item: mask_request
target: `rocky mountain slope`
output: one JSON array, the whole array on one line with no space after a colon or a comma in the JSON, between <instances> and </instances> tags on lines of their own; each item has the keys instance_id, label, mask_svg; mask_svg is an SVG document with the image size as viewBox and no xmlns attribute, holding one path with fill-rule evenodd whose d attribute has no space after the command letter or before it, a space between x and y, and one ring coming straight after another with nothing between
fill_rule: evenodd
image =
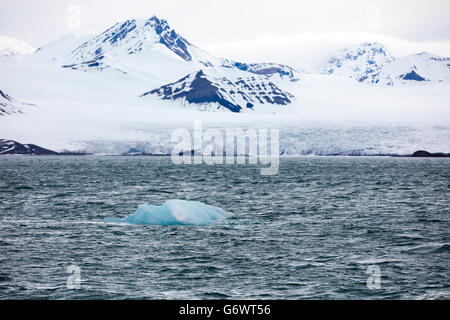
<instances>
[{"instance_id":1,"label":"rocky mountain slope","mask_svg":"<svg viewBox=\"0 0 450 320\"><path fill-rule=\"evenodd\" d=\"M175 82L163 86L145 93L141 96L156 95L165 100L179 101L183 103L193 104L197 104L208 110L228 109L233 112L241 112L243 108L247 108L252 109L257 104L265 104L286 105L290 103L294 96L289 93L285 92L279 88L266 77L262 76L250 75L245 78L239 77L235 79L231 79L224 77L214 77L205 73L205 71L201 70L200 71L190 74Z\"/></svg>"},{"instance_id":2,"label":"rocky mountain slope","mask_svg":"<svg viewBox=\"0 0 450 320\"><path fill-rule=\"evenodd\" d=\"M22 144L18 142L12 140L0 139L0 155L11 154L16 154L39 155L55 155L59 153L46 149L33 144Z\"/></svg>"},{"instance_id":3,"label":"rocky mountain slope","mask_svg":"<svg viewBox=\"0 0 450 320\"><path fill-rule=\"evenodd\" d=\"M4 91L0 90L0 116L5 116L14 114L18 114L26 112L33 105L31 104L24 103L18 100L13 98L6 93Z\"/></svg>"}]
</instances>

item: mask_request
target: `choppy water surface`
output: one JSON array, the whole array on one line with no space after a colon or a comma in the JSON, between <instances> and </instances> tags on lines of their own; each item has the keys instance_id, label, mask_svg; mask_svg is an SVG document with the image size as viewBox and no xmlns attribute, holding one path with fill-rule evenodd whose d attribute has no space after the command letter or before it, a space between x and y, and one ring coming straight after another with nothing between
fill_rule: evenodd
<instances>
[{"instance_id":1,"label":"choppy water surface","mask_svg":"<svg viewBox=\"0 0 450 320\"><path fill-rule=\"evenodd\" d=\"M258 165L173 165L168 157L39 157L5 156L0 158L0 298L103 299L144 298L154 299L193 298L280 298L284 299L331 298L353 299L388 298L450 298L450 159L374 158L285 158L281 160L279 175L261 177ZM160 204L169 199L195 200L218 207L234 214L218 224L207 226L146 226L102 222L106 216L129 216L141 203ZM67 268L72 264L81 269L81 289L67 289ZM367 286L367 267L377 265L381 272L381 288L369 290Z\"/></svg>"}]
</instances>

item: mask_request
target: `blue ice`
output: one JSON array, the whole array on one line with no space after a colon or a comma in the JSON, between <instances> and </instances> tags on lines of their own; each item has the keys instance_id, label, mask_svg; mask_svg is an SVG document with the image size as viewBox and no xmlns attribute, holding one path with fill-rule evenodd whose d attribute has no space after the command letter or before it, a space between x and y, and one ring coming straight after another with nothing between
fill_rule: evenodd
<instances>
[{"instance_id":1,"label":"blue ice","mask_svg":"<svg viewBox=\"0 0 450 320\"><path fill-rule=\"evenodd\" d=\"M123 218L109 217L104 219L104 222L113 222L146 225L208 225L222 220L230 216L231 214L219 208L196 201L190 201L174 199L173 200L169 200L159 206L146 204L139 205L136 211L130 216Z\"/></svg>"}]
</instances>

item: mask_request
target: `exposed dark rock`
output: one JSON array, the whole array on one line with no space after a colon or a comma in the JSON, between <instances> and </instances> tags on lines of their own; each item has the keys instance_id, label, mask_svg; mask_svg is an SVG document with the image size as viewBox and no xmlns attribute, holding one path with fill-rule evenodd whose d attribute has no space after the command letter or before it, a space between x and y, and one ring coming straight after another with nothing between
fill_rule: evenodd
<instances>
[{"instance_id":1,"label":"exposed dark rock","mask_svg":"<svg viewBox=\"0 0 450 320\"><path fill-rule=\"evenodd\" d=\"M0 139L0 155L10 154L14 154L37 155L57 155L58 153L54 151L47 149L41 147L33 144L22 144L18 142L12 140Z\"/></svg>"},{"instance_id":2,"label":"exposed dark rock","mask_svg":"<svg viewBox=\"0 0 450 320\"><path fill-rule=\"evenodd\" d=\"M160 42L166 46L172 51L182 58L187 61L191 61L192 59L191 55L188 49L189 42L181 36L177 34L175 30L171 29L166 20L162 19L159 19L155 16L151 17L145 24L152 26L160 37Z\"/></svg>"},{"instance_id":3,"label":"exposed dark rock","mask_svg":"<svg viewBox=\"0 0 450 320\"><path fill-rule=\"evenodd\" d=\"M431 153L427 151L421 150L415 152L410 156L413 157L450 157L450 154L440 153Z\"/></svg>"},{"instance_id":4,"label":"exposed dark rock","mask_svg":"<svg viewBox=\"0 0 450 320\"><path fill-rule=\"evenodd\" d=\"M6 93L0 90L0 116L5 116L19 113L23 113L31 106L33 106L33 104L25 103L18 100L10 96Z\"/></svg>"},{"instance_id":5,"label":"exposed dark rock","mask_svg":"<svg viewBox=\"0 0 450 320\"><path fill-rule=\"evenodd\" d=\"M11 98L9 97L10 96L0 90L0 96L9 101L11 101Z\"/></svg>"},{"instance_id":6,"label":"exposed dark rock","mask_svg":"<svg viewBox=\"0 0 450 320\"><path fill-rule=\"evenodd\" d=\"M412 71L404 75L399 76L404 80L424 81L426 80L426 79L422 77L413 70Z\"/></svg>"}]
</instances>

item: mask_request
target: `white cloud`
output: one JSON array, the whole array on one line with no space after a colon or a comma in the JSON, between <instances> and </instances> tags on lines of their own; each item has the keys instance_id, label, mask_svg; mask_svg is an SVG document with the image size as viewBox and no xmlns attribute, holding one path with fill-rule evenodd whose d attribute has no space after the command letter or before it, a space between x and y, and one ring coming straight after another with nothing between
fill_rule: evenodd
<instances>
[{"instance_id":1,"label":"white cloud","mask_svg":"<svg viewBox=\"0 0 450 320\"><path fill-rule=\"evenodd\" d=\"M384 44L392 56L398 57L419 52L425 51L444 56L450 56L450 40L442 41L412 41L376 33L360 32L332 32L322 33L306 32L301 34L281 35L273 34L251 39L207 45L203 46L204 49L216 55L239 60L243 60L251 62L263 62L268 61L282 63L290 65L300 70L312 71L317 67L327 61L331 54L336 51L345 47L358 44L365 42L378 42Z\"/></svg>"}]
</instances>

